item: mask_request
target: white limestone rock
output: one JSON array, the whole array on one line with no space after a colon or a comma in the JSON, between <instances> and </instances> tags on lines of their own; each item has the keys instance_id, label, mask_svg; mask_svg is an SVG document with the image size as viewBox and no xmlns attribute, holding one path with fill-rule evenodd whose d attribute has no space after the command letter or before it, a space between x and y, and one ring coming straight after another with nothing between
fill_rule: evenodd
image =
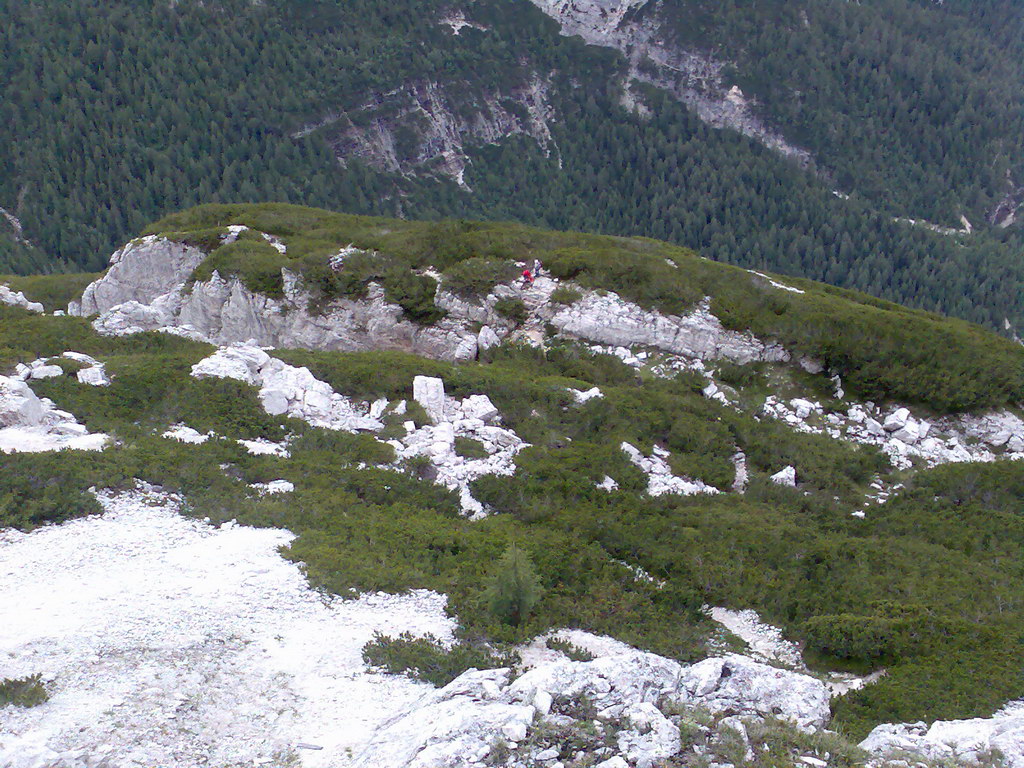
<instances>
[{"instance_id":1,"label":"white limestone rock","mask_svg":"<svg viewBox=\"0 0 1024 768\"><path fill-rule=\"evenodd\" d=\"M699 704L712 712L778 718L787 720L804 730L820 729L828 722L830 715L828 688L824 683L810 676L761 664L742 656L729 655L724 657L707 659L686 669L679 680L679 689L683 703Z\"/></svg>"},{"instance_id":2,"label":"white limestone rock","mask_svg":"<svg viewBox=\"0 0 1024 768\"><path fill-rule=\"evenodd\" d=\"M479 350L488 350L500 344L500 339L493 329L489 325L484 325L479 332L477 340Z\"/></svg>"},{"instance_id":3,"label":"white limestone rock","mask_svg":"<svg viewBox=\"0 0 1024 768\"><path fill-rule=\"evenodd\" d=\"M770 481L775 484L790 487L796 487L796 472L795 468L791 466L787 466L778 472L770 476Z\"/></svg>"},{"instance_id":4,"label":"white limestone rock","mask_svg":"<svg viewBox=\"0 0 1024 768\"><path fill-rule=\"evenodd\" d=\"M92 386L109 386L111 382L106 372L104 364L97 364L91 367L79 370L76 374L76 378L80 383Z\"/></svg>"},{"instance_id":5,"label":"white limestone rock","mask_svg":"<svg viewBox=\"0 0 1024 768\"><path fill-rule=\"evenodd\" d=\"M620 447L632 463L643 471L648 477L648 495L657 496L672 493L684 495L691 495L700 493L709 494L715 494L719 493L718 489L699 481L673 475L670 467L665 459L669 456L668 452L658 446L654 447L654 455L646 457L634 446L627 442L622 442Z\"/></svg>"},{"instance_id":6,"label":"white limestone rock","mask_svg":"<svg viewBox=\"0 0 1024 768\"><path fill-rule=\"evenodd\" d=\"M51 401L45 398L38 398L25 381L15 377L0 376L0 453L25 452L39 452L68 449L79 450L101 450L109 442L109 437L102 433L89 433L86 427L78 423L71 414L57 409Z\"/></svg>"},{"instance_id":7,"label":"white limestone rock","mask_svg":"<svg viewBox=\"0 0 1024 768\"><path fill-rule=\"evenodd\" d=\"M499 415L498 409L496 408L487 395L477 394L479 395L472 395L463 400L461 410L466 419L477 419L486 424L491 424L495 422Z\"/></svg>"},{"instance_id":8,"label":"white limestone rock","mask_svg":"<svg viewBox=\"0 0 1024 768\"><path fill-rule=\"evenodd\" d=\"M155 236L148 236L130 242L112 254L107 272L99 279L87 286L80 302L69 305L69 314L87 316L106 312L116 306L131 301L144 306L188 279L193 271L207 256L201 249Z\"/></svg>"},{"instance_id":9,"label":"white limestone rock","mask_svg":"<svg viewBox=\"0 0 1024 768\"><path fill-rule=\"evenodd\" d=\"M272 357L254 344L240 344L221 348L214 354L193 366L192 375L198 378L209 377L232 378L260 388L259 397L264 409L272 415L286 415L304 420L314 426L343 431L380 431L384 426L381 421L367 415L368 407L358 406L347 398L334 392L328 383L318 380L306 367L296 368Z\"/></svg>"},{"instance_id":10,"label":"white limestone rock","mask_svg":"<svg viewBox=\"0 0 1024 768\"><path fill-rule=\"evenodd\" d=\"M743 363L761 360L785 362L789 360L789 354L780 345L762 342L751 334L727 330L711 312L709 300L705 300L689 314L681 316L665 315L645 310L610 292L603 294L591 293L578 302L563 308L549 320L562 334L592 342L617 346L649 346L668 352L706 360L723 358Z\"/></svg>"},{"instance_id":11,"label":"white limestone rock","mask_svg":"<svg viewBox=\"0 0 1024 768\"><path fill-rule=\"evenodd\" d=\"M34 313L44 313L44 308L41 303L29 301L22 292L14 291L6 284L0 284L0 304L21 308Z\"/></svg>"},{"instance_id":12,"label":"white limestone rock","mask_svg":"<svg viewBox=\"0 0 1024 768\"><path fill-rule=\"evenodd\" d=\"M445 397L443 381L438 378L419 375L413 379L413 397L424 409L427 415L435 425L445 421Z\"/></svg>"},{"instance_id":13,"label":"white limestone rock","mask_svg":"<svg viewBox=\"0 0 1024 768\"><path fill-rule=\"evenodd\" d=\"M978 764L990 751L997 750L1003 755L1007 768L1024 768L1024 702L1014 702L990 717L948 721L936 721L929 726L923 722L878 725L859 746L881 759L889 755L901 758L906 752L936 763L950 761L959 764Z\"/></svg>"},{"instance_id":14,"label":"white limestone rock","mask_svg":"<svg viewBox=\"0 0 1024 768\"><path fill-rule=\"evenodd\" d=\"M577 404L583 404L594 398L602 398L603 394L598 387L593 387L587 391L572 389L569 390Z\"/></svg>"},{"instance_id":15,"label":"white limestone rock","mask_svg":"<svg viewBox=\"0 0 1024 768\"><path fill-rule=\"evenodd\" d=\"M62 376L64 372L60 366L48 364L45 360L38 360L33 362L25 373L27 378L33 380L42 380Z\"/></svg>"}]
</instances>

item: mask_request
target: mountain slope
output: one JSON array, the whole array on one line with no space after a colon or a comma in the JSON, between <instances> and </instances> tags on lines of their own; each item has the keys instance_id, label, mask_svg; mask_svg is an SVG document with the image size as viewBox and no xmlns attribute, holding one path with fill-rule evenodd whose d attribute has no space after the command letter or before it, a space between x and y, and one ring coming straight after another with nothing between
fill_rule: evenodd
<instances>
[{"instance_id":1,"label":"mountain slope","mask_svg":"<svg viewBox=\"0 0 1024 768\"><path fill-rule=\"evenodd\" d=\"M1020 241L1016 225L1002 229L1019 203L1020 8L995 2L967 14L959 5L887 0L858 5L753 3L704 5L694 2L607 4L627 36L654 24L659 48L637 61L559 34L559 26L526 1L422 4L249 2L74 3L11 2L2 41L5 121L0 122L0 205L18 208L30 240L51 256L96 269L115 244L163 213L202 201L277 199L342 208L351 212L512 219L559 228L662 237L719 260L823 280L1001 328L1021 318ZM716 128L733 108L784 142L811 153L803 168L754 139ZM700 64L687 83L666 80L659 58ZM943 235L929 226L960 229L965 214L975 232Z\"/></svg>"},{"instance_id":2,"label":"mountain slope","mask_svg":"<svg viewBox=\"0 0 1024 768\"><path fill-rule=\"evenodd\" d=\"M878 722L985 715L1024 692L1017 662L1021 605L1019 487L1024 425L1018 414L1022 348L985 330L824 286L738 270L653 241L549 232L512 225L402 222L275 205L203 207L168 217L117 256L107 274L87 288L78 306L116 302L92 321L0 308L0 357L5 373L5 440L31 434L60 444L68 430L113 439L102 451L4 455L4 523L28 529L97 510L90 488L126 489L137 478L183 495L188 515L290 529L296 536L285 554L304 565L311 585L332 593L427 588L447 594L464 640L520 641L557 626L603 633L685 661L703 657L715 636L702 604L756 609L802 643L808 658L823 669L888 670L882 678L831 703L836 723L860 737ZM544 592L520 623L489 609L485 590L510 542L529 553ZM263 350L243 343L217 350L199 336L230 331L273 334L302 314L320 324L304 349ZM454 339L417 356L400 349L439 328ZM548 273L525 287L515 273L538 256ZM125 319L169 321L164 333L130 332ZM458 362L438 359L461 347L462 334L472 334L475 353ZM20 381L57 404L33 409ZM168 273L127 267L163 257ZM285 497L262 493L277 479L293 485Z\"/></svg>"}]
</instances>

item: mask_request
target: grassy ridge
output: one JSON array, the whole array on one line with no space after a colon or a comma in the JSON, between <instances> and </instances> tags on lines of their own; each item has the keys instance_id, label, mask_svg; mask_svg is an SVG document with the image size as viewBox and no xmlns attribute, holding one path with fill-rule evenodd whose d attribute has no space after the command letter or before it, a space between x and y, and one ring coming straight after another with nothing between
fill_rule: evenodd
<instances>
[{"instance_id":1,"label":"grassy ridge","mask_svg":"<svg viewBox=\"0 0 1024 768\"><path fill-rule=\"evenodd\" d=\"M703 259L690 250L644 238L624 238L549 231L514 224L449 221L430 223L347 215L283 204L202 206L166 217L145 230L206 246L212 255L195 273L200 280L215 269L239 276L250 288L279 296L281 267L302 273L315 295L324 301L339 295L359 295L371 279L382 281L396 299L423 308L423 290L399 286L398 279L413 269L436 268L452 286L468 285L485 290L497 264L539 257L553 274L591 288L612 290L644 307L668 313L685 313L705 296L711 296L712 309L726 327L780 341L795 354L817 358L842 377L848 390L865 399L892 399L924 405L940 412L982 409L1024 401L1024 348L973 324L907 308L858 293L804 280L784 279L804 293L785 292L748 271ZM280 254L256 236L220 247L217 235L229 224L243 224L281 238L289 246L287 255ZM339 274L326 268L326 257L349 245L378 252L374 260L352 259ZM471 275L479 275L483 283L473 284Z\"/></svg>"}]
</instances>

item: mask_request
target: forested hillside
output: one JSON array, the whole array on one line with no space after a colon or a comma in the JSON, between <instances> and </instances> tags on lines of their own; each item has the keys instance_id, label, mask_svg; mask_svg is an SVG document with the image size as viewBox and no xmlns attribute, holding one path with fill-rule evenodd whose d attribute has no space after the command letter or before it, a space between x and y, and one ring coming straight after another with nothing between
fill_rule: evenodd
<instances>
[{"instance_id":1,"label":"forested hillside","mask_svg":"<svg viewBox=\"0 0 1024 768\"><path fill-rule=\"evenodd\" d=\"M0 204L19 218L34 249L0 243L0 270L25 272L59 268L64 260L82 270L99 268L117 244L163 213L200 202L276 200L400 216L511 219L560 228L655 236L684 244L722 261L818 279L996 326L1024 321L1024 270L1018 225L1008 225L1021 193L1021 11L1008 0L937 5L906 0L704 3L692 0L640 4L630 19L658 18L673 23L669 44L712 53L724 64L723 83L740 85L764 119L814 159L806 168L733 131L712 128L667 91L635 84L624 99L626 61L619 52L560 35L558 24L525 0L480 0L474 3L295 0L161 3L87 0L0 0ZM947 235L894 219L903 217L958 229L964 214L975 232Z\"/></svg>"}]
</instances>

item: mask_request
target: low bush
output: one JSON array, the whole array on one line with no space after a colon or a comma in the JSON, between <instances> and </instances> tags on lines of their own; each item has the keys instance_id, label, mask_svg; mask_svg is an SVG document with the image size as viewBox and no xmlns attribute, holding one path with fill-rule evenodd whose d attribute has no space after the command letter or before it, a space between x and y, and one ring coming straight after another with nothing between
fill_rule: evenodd
<instances>
[{"instance_id":1,"label":"low bush","mask_svg":"<svg viewBox=\"0 0 1024 768\"><path fill-rule=\"evenodd\" d=\"M387 300L399 305L410 319L422 324L433 324L445 315L444 311L435 305L434 300L438 285L435 279L426 275L419 275L400 267L389 270L384 277L383 284Z\"/></svg>"},{"instance_id":2,"label":"low bush","mask_svg":"<svg viewBox=\"0 0 1024 768\"><path fill-rule=\"evenodd\" d=\"M560 285L551 293L550 300L555 303L559 304L570 305L578 301L582 298L582 294L577 290L568 286Z\"/></svg>"},{"instance_id":3,"label":"low bush","mask_svg":"<svg viewBox=\"0 0 1024 768\"><path fill-rule=\"evenodd\" d=\"M586 662L591 661L595 658L593 654L586 650L566 640L555 637L550 637L546 639L545 645L549 649L563 653L566 657L573 661Z\"/></svg>"},{"instance_id":4,"label":"low bush","mask_svg":"<svg viewBox=\"0 0 1024 768\"><path fill-rule=\"evenodd\" d=\"M455 452L460 456L467 459L485 459L489 455L483 443L475 439L464 437L456 437L454 443Z\"/></svg>"},{"instance_id":5,"label":"low bush","mask_svg":"<svg viewBox=\"0 0 1024 768\"><path fill-rule=\"evenodd\" d=\"M528 310L525 304L521 299L505 297L497 300L494 305L495 311L500 315L516 323L522 323L528 318L529 314Z\"/></svg>"},{"instance_id":6,"label":"low bush","mask_svg":"<svg viewBox=\"0 0 1024 768\"><path fill-rule=\"evenodd\" d=\"M11 705L26 708L37 706L47 702L49 695L39 673L24 678L0 680L0 707Z\"/></svg>"},{"instance_id":7,"label":"low bush","mask_svg":"<svg viewBox=\"0 0 1024 768\"><path fill-rule=\"evenodd\" d=\"M499 283L505 283L515 279L517 272L515 264L509 260L478 257L472 257L454 264L443 272L443 285L446 290L467 298L477 298L485 296Z\"/></svg>"},{"instance_id":8,"label":"low bush","mask_svg":"<svg viewBox=\"0 0 1024 768\"><path fill-rule=\"evenodd\" d=\"M504 667L516 667L521 662L517 653L496 653L486 646L457 642L447 646L439 641L435 636L414 637L407 632L395 638L376 633L373 640L364 647L362 653L364 661L370 666L395 674L403 674L442 687L469 669L484 669Z\"/></svg>"}]
</instances>

